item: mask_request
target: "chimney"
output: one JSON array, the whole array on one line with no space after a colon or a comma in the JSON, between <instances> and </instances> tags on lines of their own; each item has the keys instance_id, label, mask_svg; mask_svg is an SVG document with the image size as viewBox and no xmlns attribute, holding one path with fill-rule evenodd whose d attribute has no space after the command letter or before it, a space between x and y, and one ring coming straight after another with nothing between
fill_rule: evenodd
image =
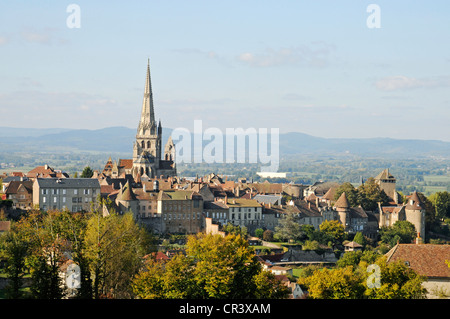
<instances>
[{"instance_id":1,"label":"chimney","mask_svg":"<svg viewBox=\"0 0 450 319\"><path fill-rule=\"evenodd\" d=\"M420 236L420 232L418 232L418 234L416 238L416 244L422 244L423 242L423 240Z\"/></svg>"}]
</instances>

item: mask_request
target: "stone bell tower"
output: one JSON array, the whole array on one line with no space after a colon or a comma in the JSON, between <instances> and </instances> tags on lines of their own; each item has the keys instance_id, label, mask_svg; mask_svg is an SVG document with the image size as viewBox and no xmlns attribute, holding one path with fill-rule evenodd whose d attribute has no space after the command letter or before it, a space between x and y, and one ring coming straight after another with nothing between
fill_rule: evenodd
<instances>
[{"instance_id":1,"label":"stone bell tower","mask_svg":"<svg viewBox=\"0 0 450 319\"><path fill-rule=\"evenodd\" d=\"M142 180L171 176L176 176L175 157L175 145L170 137L168 142L165 148L164 159L162 157L162 128L161 121L156 122L154 112L153 95L151 83L150 67L148 59L145 87L140 120L137 130L136 139L133 146L133 163L132 174L135 179L139 175Z\"/></svg>"},{"instance_id":2,"label":"stone bell tower","mask_svg":"<svg viewBox=\"0 0 450 319\"><path fill-rule=\"evenodd\" d=\"M161 122L157 125L154 114L153 95L151 81L149 61L148 62L145 87L141 114L133 149L133 176L137 176L138 172L141 176L146 176L151 178L155 175L158 168L161 157L161 137L162 133Z\"/></svg>"}]
</instances>

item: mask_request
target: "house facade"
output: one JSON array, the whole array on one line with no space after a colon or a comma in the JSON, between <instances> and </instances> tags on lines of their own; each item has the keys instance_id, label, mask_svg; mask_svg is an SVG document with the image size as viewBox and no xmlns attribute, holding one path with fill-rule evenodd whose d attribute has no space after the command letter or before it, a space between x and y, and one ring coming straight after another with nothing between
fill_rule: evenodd
<instances>
[{"instance_id":1,"label":"house facade","mask_svg":"<svg viewBox=\"0 0 450 319\"><path fill-rule=\"evenodd\" d=\"M193 191L179 190L170 190L166 191L159 191L158 198L157 214L160 216L162 229L161 230L162 233L186 233L190 234L199 232L202 230L203 222L203 199L201 195Z\"/></svg>"},{"instance_id":2,"label":"house facade","mask_svg":"<svg viewBox=\"0 0 450 319\"><path fill-rule=\"evenodd\" d=\"M97 197L100 193L100 185L98 179L84 178L65 178L61 179L57 178L36 178L33 184L33 205L37 206L44 211L53 209L66 210L73 212L87 211L91 209L91 203L95 202Z\"/></svg>"}]
</instances>

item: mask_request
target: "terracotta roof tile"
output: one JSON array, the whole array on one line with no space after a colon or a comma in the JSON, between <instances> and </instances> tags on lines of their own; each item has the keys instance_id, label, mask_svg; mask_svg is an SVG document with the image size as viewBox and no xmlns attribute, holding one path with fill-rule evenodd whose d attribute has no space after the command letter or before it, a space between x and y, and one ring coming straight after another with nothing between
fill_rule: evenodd
<instances>
[{"instance_id":1,"label":"terracotta roof tile","mask_svg":"<svg viewBox=\"0 0 450 319\"><path fill-rule=\"evenodd\" d=\"M450 245L420 244L397 244L386 254L387 262L394 262L398 260L402 260L409 263L409 266L419 274L429 277L439 277L450 278L450 269L446 263L446 260L450 260Z\"/></svg>"}]
</instances>

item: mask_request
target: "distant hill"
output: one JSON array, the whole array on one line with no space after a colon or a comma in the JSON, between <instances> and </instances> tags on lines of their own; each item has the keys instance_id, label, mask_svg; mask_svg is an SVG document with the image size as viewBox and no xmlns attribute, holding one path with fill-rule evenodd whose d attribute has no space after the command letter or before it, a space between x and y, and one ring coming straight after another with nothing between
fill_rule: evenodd
<instances>
[{"instance_id":1,"label":"distant hill","mask_svg":"<svg viewBox=\"0 0 450 319\"><path fill-rule=\"evenodd\" d=\"M131 154L136 133L136 129L124 127L111 127L93 130L75 130L55 128L51 129L37 129L0 127L0 152L17 152L60 151L73 151L122 152ZM280 135L280 155L293 155L297 154L326 155L352 154L357 155L415 158L416 157L439 156L450 157L450 142L435 140L407 140L387 138L327 138L315 137L304 133L293 132ZM172 130L167 128L163 130L162 142L164 146Z\"/></svg>"},{"instance_id":2,"label":"distant hill","mask_svg":"<svg viewBox=\"0 0 450 319\"><path fill-rule=\"evenodd\" d=\"M397 157L402 156L407 158L411 158L427 156L450 156L450 142L435 140L400 139L386 138L324 138L316 137L301 133L292 132L280 135L280 153L285 155L290 154L338 154L373 155L393 156Z\"/></svg>"}]
</instances>

